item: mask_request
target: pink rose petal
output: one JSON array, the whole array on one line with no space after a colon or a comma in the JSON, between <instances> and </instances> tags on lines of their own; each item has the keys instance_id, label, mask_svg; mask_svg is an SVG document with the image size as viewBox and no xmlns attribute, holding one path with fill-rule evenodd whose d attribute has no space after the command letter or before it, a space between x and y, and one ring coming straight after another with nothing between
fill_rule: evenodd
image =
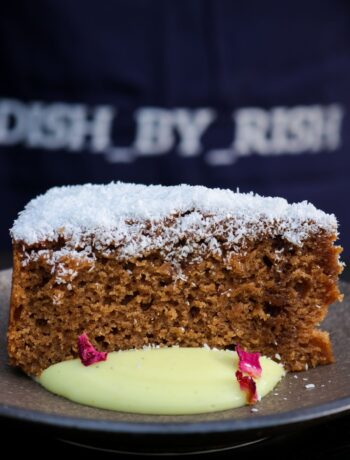
<instances>
[{"instance_id":1,"label":"pink rose petal","mask_svg":"<svg viewBox=\"0 0 350 460\"><path fill-rule=\"evenodd\" d=\"M107 360L107 352L98 352L90 342L86 333L84 333L78 337L78 348L79 356L81 361L84 366L88 366L92 364L98 362Z\"/></svg>"},{"instance_id":2,"label":"pink rose petal","mask_svg":"<svg viewBox=\"0 0 350 460\"><path fill-rule=\"evenodd\" d=\"M237 370L235 375L242 391L246 392L246 397L248 404L255 404L258 400L258 396L257 391L256 384L252 377L248 376L243 376L243 373L239 370Z\"/></svg>"},{"instance_id":3,"label":"pink rose petal","mask_svg":"<svg viewBox=\"0 0 350 460\"><path fill-rule=\"evenodd\" d=\"M251 377L257 378L261 376L262 370L259 359L260 359L260 353L250 353L245 351L238 345L236 345L236 351L239 358L239 362L238 366L239 370L247 374Z\"/></svg>"}]
</instances>

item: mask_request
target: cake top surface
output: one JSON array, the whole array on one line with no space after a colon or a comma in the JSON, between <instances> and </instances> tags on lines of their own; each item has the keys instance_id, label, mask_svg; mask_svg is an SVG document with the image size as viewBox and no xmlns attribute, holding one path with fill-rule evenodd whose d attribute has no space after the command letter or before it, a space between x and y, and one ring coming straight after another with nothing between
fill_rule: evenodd
<instances>
[{"instance_id":1,"label":"cake top surface","mask_svg":"<svg viewBox=\"0 0 350 460\"><path fill-rule=\"evenodd\" d=\"M226 218L234 218L238 224L237 230L241 235L254 233L262 228L279 227L279 234L294 243L300 242L311 230L320 229L330 232L337 232L337 220L333 214L327 214L305 201L299 203L289 204L285 199L276 197L264 197L251 193L240 193L222 189L212 189L201 186L180 185L176 186L145 185L119 182L113 182L106 185L89 184L72 186L56 187L30 201L15 222L11 230L12 237L30 245L46 240L56 240L59 234L77 241L82 234L93 234L96 240L105 240L108 233L111 237L119 240L129 232L131 227L124 222L158 222L178 214L182 220L178 231L194 228L202 223L203 215L209 215L218 222Z\"/></svg>"}]
</instances>

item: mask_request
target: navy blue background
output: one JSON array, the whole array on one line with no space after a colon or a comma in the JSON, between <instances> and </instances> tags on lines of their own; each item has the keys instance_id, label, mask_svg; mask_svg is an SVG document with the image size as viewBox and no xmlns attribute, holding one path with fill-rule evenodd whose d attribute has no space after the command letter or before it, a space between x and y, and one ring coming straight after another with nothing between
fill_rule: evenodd
<instances>
[{"instance_id":1,"label":"navy blue background","mask_svg":"<svg viewBox=\"0 0 350 460\"><path fill-rule=\"evenodd\" d=\"M0 250L8 250L10 246L8 231L16 215L30 198L54 185L119 180L149 183L175 184L183 182L258 192L262 194L283 196L292 201L309 200L323 209L338 215L346 259L350 254L350 219L348 211L350 158L349 154L350 68L350 3L344 0L273 1L187 0L169 1L163 0L73 1L53 0L26 2L12 1L1 5L0 26L0 98L13 98L23 101L47 101L83 102L92 106L106 104L115 106L125 117L118 120L118 145L129 145L135 137L135 126L131 119L133 109L144 106L171 107L213 107L223 115L242 107L262 107L341 104L345 110L342 134L342 147L335 152L267 157L255 155L242 159L229 166L210 166L204 160L204 155L190 159L179 156L175 151L164 155L138 159L134 162L111 164L100 154L28 149L23 146L0 147ZM218 124L202 137L206 148L226 147L232 140L232 125Z\"/></svg>"}]
</instances>

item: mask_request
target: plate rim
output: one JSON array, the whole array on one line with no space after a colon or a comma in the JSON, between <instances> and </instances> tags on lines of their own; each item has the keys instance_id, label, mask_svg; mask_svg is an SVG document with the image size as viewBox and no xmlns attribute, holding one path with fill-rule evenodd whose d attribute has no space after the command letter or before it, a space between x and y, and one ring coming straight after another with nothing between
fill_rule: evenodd
<instances>
[{"instance_id":1,"label":"plate rim","mask_svg":"<svg viewBox=\"0 0 350 460\"><path fill-rule=\"evenodd\" d=\"M108 434L115 434L168 435L205 434L209 433L250 432L259 430L278 429L288 426L296 426L303 423L320 421L327 418L344 415L350 412L350 396L322 404L271 415L267 415L238 419L217 420L196 422L122 422L107 420L98 420L67 416L63 416L5 405L0 406L0 417L57 428Z\"/></svg>"}]
</instances>

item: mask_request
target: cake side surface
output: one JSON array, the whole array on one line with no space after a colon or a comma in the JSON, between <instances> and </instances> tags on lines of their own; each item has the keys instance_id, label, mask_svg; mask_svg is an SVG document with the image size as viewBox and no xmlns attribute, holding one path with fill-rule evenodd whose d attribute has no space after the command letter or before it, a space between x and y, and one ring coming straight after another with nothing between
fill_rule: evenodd
<instances>
[{"instance_id":1,"label":"cake side surface","mask_svg":"<svg viewBox=\"0 0 350 460\"><path fill-rule=\"evenodd\" d=\"M77 356L76 337L85 331L99 349L109 351L153 345L208 346L222 348L232 348L238 343L250 350L255 350L272 357L279 356L289 370L297 370L331 362L333 358L328 334L316 329L327 313L329 304L340 298L336 280L342 268L339 262L340 248L336 247L336 221L323 215L319 220L311 213L312 218L304 211L297 216L289 209L284 217L263 220L259 203L248 222L245 218L242 232L240 216L228 215L206 215L196 210L174 214L157 224L149 220L144 221L142 228L129 223L129 238L127 243L112 237L107 245L88 230L78 240L58 229L55 238L41 241L14 239L14 258L13 289L8 339L10 361L34 376L53 363ZM248 226L255 227L253 232L245 231ZM158 236L160 243L151 244ZM198 229L199 220L203 225ZM293 219L286 217L292 213Z\"/></svg>"}]
</instances>

